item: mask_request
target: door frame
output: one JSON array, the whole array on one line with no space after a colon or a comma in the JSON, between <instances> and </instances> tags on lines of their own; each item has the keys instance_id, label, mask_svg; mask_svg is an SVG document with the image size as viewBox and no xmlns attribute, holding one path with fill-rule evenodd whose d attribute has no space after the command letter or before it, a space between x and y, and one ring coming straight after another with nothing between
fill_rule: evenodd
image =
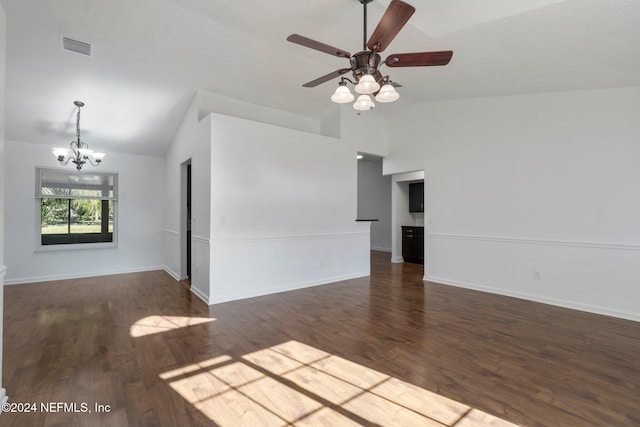
<instances>
[{"instance_id":1,"label":"door frame","mask_svg":"<svg viewBox=\"0 0 640 427\"><path fill-rule=\"evenodd\" d=\"M187 208L187 202L188 198L192 202L191 188L189 188L189 169L193 176L192 163L192 159L190 158L180 164L180 230L179 234L180 238L180 274L181 280L190 278L188 273L191 269L192 260L190 255L192 254L192 239L188 232L189 231L190 215Z\"/></svg>"}]
</instances>

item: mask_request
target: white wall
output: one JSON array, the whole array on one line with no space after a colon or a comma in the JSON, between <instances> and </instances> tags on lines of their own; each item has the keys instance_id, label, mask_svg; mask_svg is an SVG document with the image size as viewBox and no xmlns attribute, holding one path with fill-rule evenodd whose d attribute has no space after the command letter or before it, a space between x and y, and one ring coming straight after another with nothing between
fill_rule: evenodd
<instances>
[{"instance_id":1,"label":"white wall","mask_svg":"<svg viewBox=\"0 0 640 427\"><path fill-rule=\"evenodd\" d=\"M427 279L434 281L521 297L640 321L640 142L640 87L448 101L421 104L406 110L390 124L390 134L396 135L384 164L385 174L422 169L426 171L425 193L427 197Z\"/></svg>"},{"instance_id":2,"label":"white wall","mask_svg":"<svg viewBox=\"0 0 640 427\"><path fill-rule=\"evenodd\" d=\"M186 276L181 254L180 179L180 164L191 158L193 170L192 291L208 304L276 292L369 274L369 224L355 224L357 209L357 150L384 156L386 152L386 120L341 109L333 109L321 120L315 120L198 91L166 156L165 250L163 267L178 280ZM256 268L246 269L247 261Z\"/></svg>"},{"instance_id":3,"label":"white wall","mask_svg":"<svg viewBox=\"0 0 640 427\"><path fill-rule=\"evenodd\" d=\"M353 143L319 135L212 113L211 120L212 137L211 162L211 284L210 304L325 283L369 274L369 227L356 224L357 187L356 154L358 150Z\"/></svg>"},{"instance_id":4,"label":"white wall","mask_svg":"<svg viewBox=\"0 0 640 427\"><path fill-rule=\"evenodd\" d=\"M6 20L4 10L0 3L0 170L4 170L5 160L5 155L4 151L5 147L5 131L4 127L5 113L5 95L6 58L5 54L6 50ZM5 271L4 256L4 243L5 239L4 232L4 174L0 173L0 338L3 334L3 291ZM2 385L2 362L3 346L1 338L0 341L0 404L4 403L7 399L6 392Z\"/></svg>"},{"instance_id":5,"label":"white wall","mask_svg":"<svg viewBox=\"0 0 640 427\"><path fill-rule=\"evenodd\" d=\"M259 122L273 124L282 127L300 130L302 131L321 134L325 132L330 134L336 131L333 128L324 126L320 120L285 111L241 101L236 99L201 90L197 93L199 113L197 118L202 119L210 113L214 113L223 114Z\"/></svg>"},{"instance_id":6,"label":"white wall","mask_svg":"<svg viewBox=\"0 0 640 427\"><path fill-rule=\"evenodd\" d=\"M372 250L391 252L391 176L382 176L382 160L373 161L363 159L358 162L358 186L357 193L358 207L357 205L358 218L363 219L377 219L379 220L371 223L370 234L370 246Z\"/></svg>"},{"instance_id":7,"label":"white wall","mask_svg":"<svg viewBox=\"0 0 640 427\"><path fill-rule=\"evenodd\" d=\"M339 104L340 122L340 136L341 140L350 145L355 147L358 151L376 155L382 157L387 155L389 145L394 144L396 139L392 140L388 138L389 120L378 115L373 112L359 112L352 108L352 104Z\"/></svg>"},{"instance_id":8,"label":"white wall","mask_svg":"<svg viewBox=\"0 0 640 427\"><path fill-rule=\"evenodd\" d=\"M60 168L49 146L24 142L6 141L6 153L5 178L8 184L5 190L6 198L12 202L5 205L6 233L5 237L7 273L5 283L10 284L139 271L161 269L163 264L162 251L163 208L164 194L163 187L164 165L162 158L131 155L108 152L99 170L118 172L119 188L117 207L118 248L70 250L35 252L37 239L36 229L39 219L38 202L35 197L35 166Z\"/></svg>"},{"instance_id":9,"label":"white wall","mask_svg":"<svg viewBox=\"0 0 640 427\"><path fill-rule=\"evenodd\" d=\"M209 302L209 287L210 279L208 270L210 257L209 246L210 227L209 223L210 211L210 157L211 123L208 116L201 121L198 120L199 96L195 95L165 159L165 169L164 184L166 197L164 206L165 216L164 266L166 271L179 280L187 277L186 266L181 261L184 254L182 242L186 240L185 218L181 217L181 165L191 158L192 172L192 251L191 290L204 301Z\"/></svg>"}]
</instances>

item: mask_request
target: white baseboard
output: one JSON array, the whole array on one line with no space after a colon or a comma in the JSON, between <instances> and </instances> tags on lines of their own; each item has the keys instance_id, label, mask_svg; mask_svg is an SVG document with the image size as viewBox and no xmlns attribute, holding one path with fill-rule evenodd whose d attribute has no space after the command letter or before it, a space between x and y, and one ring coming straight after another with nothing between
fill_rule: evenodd
<instances>
[{"instance_id":1,"label":"white baseboard","mask_svg":"<svg viewBox=\"0 0 640 427\"><path fill-rule=\"evenodd\" d=\"M209 305L213 304L210 301L209 297L196 287L192 284L190 289L193 294L205 303L205 304Z\"/></svg>"},{"instance_id":2,"label":"white baseboard","mask_svg":"<svg viewBox=\"0 0 640 427\"><path fill-rule=\"evenodd\" d=\"M485 292L517 298L566 308L597 314L603 315L640 322L640 314L596 306L588 305L579 303L520 292L515 292L507 290L485 286L473 283L460 281L434 276L426 276L423 280L437 283L447 285Z\"/></svg>"},{"instance_id":3,"label":"white baseboard","mask_svg":"<svg viewBox=\"0 0 640 427\"><path fill-rule=\"evenodd\" d=\"M361 272L348 275L304 282L290 284L273 288L265 289L259 289L257 288L252 291L231 295L219 296L214 296L210 297L209 305L256 297L291 291L316 286L369 276L371 272Z\"/></svg>"},{"instance_id":4,"label":"white baseboard","mask_svg":"<svg viewBox=\"0 0 640 427\"><path fill-rule=\"evenodd\" d=\"M8 401L8 397L6 393L6 389L2 388L0 388L0 406ZM2 412L3 411L0 411L0 415Z\"/></svg>"},{"instance_id":5,"label":"white baseboard","mask_svg":"<svg viewBox=\"0 0 640 427\"><path fill-rule=\"evenodd\" d=\"M379 247L371 247L371 250L374 251L378 251L382 252L391 253L392 251L392 249L391 248Z\"/></svg>"},{"instance_id":6,"label":"white baseboard","mask_svg":"<svg viewBox=\"0 0 640 427\"><path fill-rule=\"evenodd\" d=\"M82 273L64 275L29 277L24 278L10 279L4 281L4 285L14 285L32 283L53 281L62 280L93 277L110 275L125 274L142 272L164 270L164 266L150 266L148 267L143 267L131 269L98 272L86 273L88 272Z\"/></svg>"},{"instance_id":7,"label":"white baseboard","mask_svg":"<svg viewBox=\"0 0 640 427\"><path fill-rule=\"evenodd\" d=\"M355 274L313 281L291 284L275 288L255 290L239 294L216 297L209 297L199 289L192 284L191 288L191 292L208 305L212 305L227 302L279 293L328 284L342 281L352 279L369 276L369 271Z\"/></svg>"},{"instance_id":8,"label":"white baseboard","mask_svg":"<svg viewBox=\"0 0 640 427\"><path fill-rule=\"evenodd\" d=\"M397 257L392 257L391 260L392 263L403 263L404 261L403 257L401 256Z\"/></svg>"},{"instance_id":9,"label":"white baseboard","mask_svg":"<svg viewBox=\"0 0 640 427\"><path fill-rule=\"evenodd\" d=\"M187 277L183 277L174 271L169 267L165 265L166 266L162 266L162 270L163 270L168 274L173 277L176 281L181 281L187 279Z\"/></svg>"}]
</instances>

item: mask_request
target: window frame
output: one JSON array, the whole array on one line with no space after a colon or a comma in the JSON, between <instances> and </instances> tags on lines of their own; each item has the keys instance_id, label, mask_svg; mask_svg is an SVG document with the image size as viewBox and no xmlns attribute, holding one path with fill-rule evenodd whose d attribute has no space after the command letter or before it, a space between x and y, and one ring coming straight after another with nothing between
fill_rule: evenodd
<instances>
[{"instance_id":1,"label":"window frame","mask_svg":"<svg viewBox=\"0 0 640 427\"><path fill-rule=\"evenodd\" d=\"M118 199L117 195L118 191L118 173L110 171L75 171L64 169L35 166L35 200L36 252L59 251L89 249L114 248L118 247ZM93 199L96 200L110 200L113 204L113 217L112 242L107 242L58 243L42 244L42 216L41 212L42 200L46 198L58 199L79 200ZM113 180L113 195L104 197L78 196L64 195L59 197L55 196L43 195L41 189L43 172L73 176L79 176L79 175L111 177Z\"/></svg>"}]
</instances>

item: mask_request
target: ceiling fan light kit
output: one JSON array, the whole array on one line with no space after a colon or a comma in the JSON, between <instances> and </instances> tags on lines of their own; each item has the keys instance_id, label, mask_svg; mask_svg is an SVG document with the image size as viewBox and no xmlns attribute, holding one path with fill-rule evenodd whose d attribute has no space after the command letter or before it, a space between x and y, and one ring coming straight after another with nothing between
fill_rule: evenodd
<instances>
[{"instance_id":1,"label":"ceiling fan light kit","mask_svg":"<svg viewBox=\"0 0 640 427\"><path fill-rule=\"evenodd\" d=\"M346 51L297 34L290 35L287 40L294 43L332 55L350 59L350 68L343 68L330 73L304 84L303 87L314 87L333 79L337 77L341 77L338 87L331 97L332 101L340 104L353 102L354 96L347 87L347 83L354 84L356 93L360 94L353 106L356 110L364 111L372 109L376 106L370 95L374 95L377 102L387 103L395 101L400 97L394 86L401 86L391 82L389 76L383 76L379 70L379 66L386 65L390 67L440 66L449 64L453 51L424 52L393 54L382 61L379 53L384 51L416 10L412 6L400 0L392 0L371 36L367 42L367 4L374 0L358 0L363 6L363 27L364 31L363 50L352 55ZM340 76L351 71L354 81Z\"/></svg>"},{"instance_id":2,"label":"ceiling fan light kit","mask_svg":"<svg viewBox=\"0 0 640 427\"><path fill-rule=\"evenodd\" d=\"M364 74L359 80L357 85L355 87L355 92L362 94L371 94L376 92L380 89L380 85L374 78L371 74Z\"/></svg>"},{"instance_id":3,"label":"ceiling fan light kit","mask_svg":"<svg viewBox=\"0 0 640 427\"><path fill-rule=\"evenodd\" d=\"M352 102L354 100L354 96L349 89L346 82L343 79L334 93L331 97L332 101L339 104Z\"/></svg>"},{"instance_id":4,"label":"ceiling fan light kit","mask_svg":"<svg viewBox=\"0 0 640 427\"><path fill-rule=\"evenodd\" d=\"M399 93L395 89L390 83L386 83L388 84L384 84L378 93L375 97L376 101L383 103L387 103L395 101L400 97Z\"/></svg>"},{"instance_id":5,"label":"ceiling fan light kit","mask_svg":"<svg viewBox=\"0 0 640 427\"><path fill-rule=\"evenodd\" d=\"M366 111L375 108L375 104L372 100L369 94L361 94L353 105L353 108L360 111Z\"/></svg>"}]
</instances>

